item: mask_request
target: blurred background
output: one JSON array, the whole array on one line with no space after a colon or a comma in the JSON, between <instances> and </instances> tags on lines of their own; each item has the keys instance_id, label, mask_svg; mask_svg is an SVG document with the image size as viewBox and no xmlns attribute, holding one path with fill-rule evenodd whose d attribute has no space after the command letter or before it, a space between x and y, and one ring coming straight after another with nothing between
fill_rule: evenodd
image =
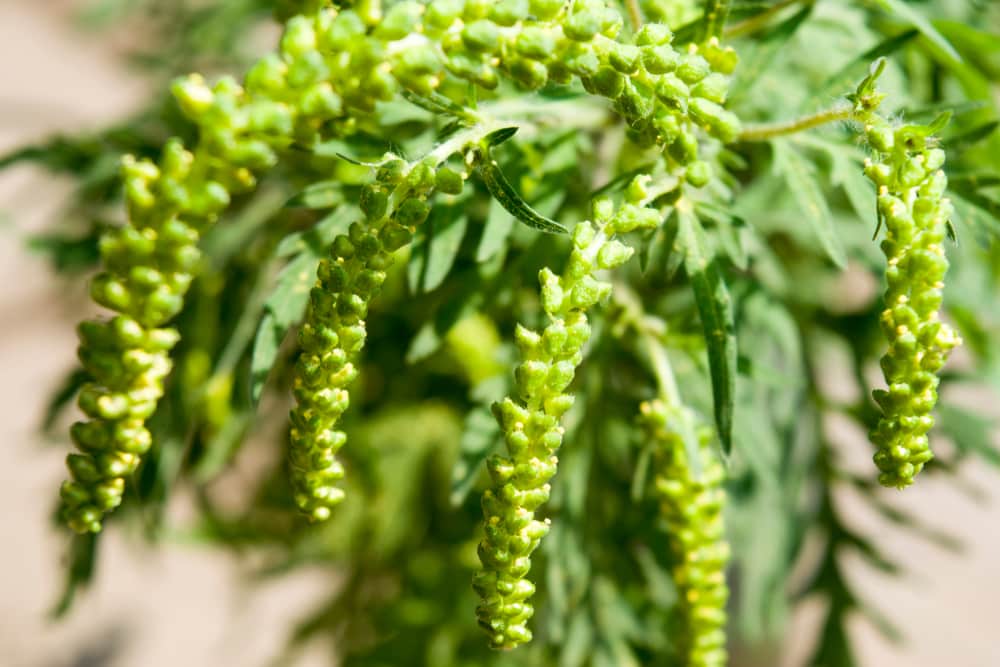
<instances>
[{"instance_id":1,"label":"blurred background","mask_svg":"<svg viewBox=\"0 0 1000 667\"><path fill-rule=\"evenodd\" d=\"M46 399L75 362L74 323L97 310L87 299L85 280L56 279L42 257L28 251L26 239L59 212L70 187L28 165L0 174L0 439L0 664L5 667L250 666L271 664L288 639L291 621L319 603L329 589L328 573L303 567L283 577L249 585L243 576L253 557L239 557L168 540L154 548L111 529L102 544L97 578L65 620L50 618L63 584L62 558L68 539L49 519L69 442L39 435ZM876 667L993 667L1000 664L1000 647L996 635L1000 582L1000 477L975 457L960 465L961 485L939 476L928 477L906 492L905 505L961 544L955 551L934 545L883 521L858 498L843 497L851 523L878 542L906 571L891 579L847 559L848 571L866 600L891 617L906 636L894 644L860 620L854 628L861 665ZM0 154L57 132L101 127L137 108L152 84L124 65L121 54L139 38L127 28L91 31L80 22L81 3L0 1ZM807 601L791 622L781 666L802 665L818 610ZM848 466L860 470L870 462L867 443L850 430L843 435ZM296 665L330 665L329 646L308 646L296 656ZM987 396L969 395L980 411L997 416L1000 410ZM170 512L184 515L184 494L172 498ZM744 656L733 664L754 664L753 656Z\"/></svg>"}]
</instances>

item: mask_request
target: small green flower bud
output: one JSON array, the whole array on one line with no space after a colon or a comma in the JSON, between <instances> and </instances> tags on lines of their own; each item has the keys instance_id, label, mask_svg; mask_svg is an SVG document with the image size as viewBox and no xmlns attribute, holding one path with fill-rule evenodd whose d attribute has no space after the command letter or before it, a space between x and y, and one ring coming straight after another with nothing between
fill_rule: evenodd
<instances>
[{"instance_id":1,"label":"small green flower bud","mask_svg":"<svg viewBox=\"0 0 1000 667\"><path fill-rule=\"evenodd\" d=\"M337 257L348 259L352 258L355 253L355 249L349 238L342 234L335 237L332 246L333 254Z\"/></svg>"},{"instance_id":2,"label":"small green flower bud","mask_svg":"<svg viewBox=\"0 0 1000 667\"><path fill-rule=\"evenodd\" d=\"M697 83L706 77L711 73L711 67L706 59L699 55L689 53L681 55L675 71L677 76L686 83L691 84Z\"/></svg>"},{"instance_id":3,"label":"small green flower bud","mask_svg":"<svg viewBox=\"0 0 1000 667\"><path fill-rule=\"evenodd\" d=\"M710 181L712 173L710 165L704 161L698 160L691 163L686 167L685 176L686 181L691 185L698 188L703 187Z\"/></svg>"},{"instance_id":4,"label":"small green flower bud","mask_svg":"<svg viewBox=\"0 0 1000 667\"><path fill-rule=\"evenodd\" d=\"M539 274L539 278L541 285L541 294L543 307L546 312L551 313L556 313L561 309L564 297L564 293L558 277L547 268L543 268Z\"/></svg>"},{"instance_id":5,"label":"small green flower bud","mask_svg":"<svg viewBox=\"0 0 1000 667\"><path fill-rule=\"evenodd\" d=\"M455 22L455 20L461 16L464 10L464 4L463 0L435 0L427 6L423 21L425 28L431 27L437 30L445 30Z\"/></svg>"},{"instance_id":6,"label":"small green flower bud","mask_svg":"<svg viewBox=\"0 0 1000 667\"><path fill-rule=\"evenodd\" d=\"M455 195L462 193L464 185L464 180L461 174L447 167L442 167L437 170L436 179L437 189L444 194Z\"/></svg>"},{"instance_id":7,"label":"small green flower bud","mask_svg":"<svg viewBox=\"0 0 1000 667\"><path fill-rule=\"evenodd\" d=\"M323 57L318 51L310 51L299 56L290 63L287 77L289 85L295 88L302 88L325 79L329 76L329 70Z\"/></svg>"},{"instance_id":8,"label":"small green flower bud","mask_svg":"<svg viewBox=\"0 0 1000 667\"><path fill-rule=\"evenodd\" d=\"M317 36L310 20L304 16L294 16L286 24L285 31L282 37L280 48L283 54L292 58L296 58L308 53L315 52L317 44Z\"/></svg>"},{"instance_id":9,"label":"small green flower bud","mask_svg":"<svg viewBox=\"0 0 1000 667\"><path fill-rule=\"evenodd\" d=\"M602 24L602 18L599 14L584 10L585 11L577 11L570 15L563 27L564 34L570 39L579 42L590 42L600 32Z\"/></svg>"},{"instance_id":10,"label":"small green flower bud","mask_svg":"<svg viewBox=\"0 0 1000 667\"><path fill-rule=\"evenodd\" d=\"M535 332L519 324L515 327L515 341L522 355L527 356L531 355L541 342L541 337Z\"/></svg>"},{"instance_id":11,"label":"small green flower bud","mask_svg":"<svg viewBox=\"0 0 1000 667\"><path fill-rule=\"evenodd\" d=\"M592 242L596 235L596 232L593 225L587 221L583 221L576 225L574 229L572 238L575 249L584 249ZM605 203L613 207L610 200L602 199L594 203L595 209L599 205L603 207Z\"/></svg>"},{"instance_id":12,"label":"small green flower bud","mask_svg":"<svg viewBox=\"0 0 1000 667\"><path fill-rule=\"evenodd\" d=\"M184 114L193 120L197 120L212 107L214 100L214 95L201 76L196 74L192 74L175 81L172 87L173 94Z\"/></svg>"},{"instance_id":13,"label":"small green flower bud","mask_svg":"<svg viewBox=\"0 0 1000 667\"><path fill-rule=\"evenodd\" d=\"M499 0L493 7L490 13L490 19L498 25L507 27L512 26L518 22L528 17L530 11L529 4L529 0Z\"/></svg>"},{"instance_id":14,"label":"small green flower bud","mask_svg":"<svg viewBox=\"0 0 1000 667\"><path fill-rule=\"evenodd\" d=\"M630 79L626 79L621 93L616 100L616 105L631 126L635 127L638 121L645 119L652 114L653 110L652 96L637 88Z\"/></svg>"},{"instance_id":15,"label":"small green flower bud","mask_svg":"<svg viewBox=\"0 0 1000 667\"><path fill-rule=\"evenodd\" d=\"M473 51L480 52L492 52L497 49L499 42L499 32L497 26L490 21L484 19L473 22L465 26L462 32L462 39L464 44Z\"/></svg>"},{"instance_id":16,"label":"small green flower bud","mask_svg":"<svg viewBox=\"0 0 1000 667\"><path fill-rule=\"evenodd\" d=\"M517 36L514 45L515 49L520 55L537 60L542 60L551 58L556 47L555 37L549 29L539 26L529 26L524 27Z\"/></svg>"},{"instance_id":17,"label":"small green flower bud","mask_svg":"<svg viewBox=\"0 0 1000 667\"><path fill-rule=\"evenodd\" d=\"M728 92L729 85L728 80L724 75L717 73L712 73L691 88L691 95L702 98L721 105L725 103Z\"/></svg>"},{"instance_id":18,"label":"small green flower bud","mask_svg":"<svg viewBox=\"0 0 1000 667\"><path fill-rule=\"evenodd\" d=\"M625 233L640 229L654 228L658 226L662 218L660 213L653 209L638 206L631 204L626 204L618 210L613 219L611 225L616 233Z\"/></svg>"},{"instance_id":19,"label":"small green flower bud","mask_svg":"<svg viewBox=\"0 0 1000 667\"><path fill-rule=\"evenodd\" d=\"M358 38L363 38L367 29L365 24L357 13L348 11L339 13L324 34L320 38L324 46L324 51L335 52L349 51Z\"/></svg>"},{"instance_id":20,"label":"small green flower bud","mask_svg":"<svg viewBox=\"0 0 1000 667\"><path fill-rule=\"evenodd\" d=\"M634 249L616 240L612 240L604 244L598 252L597 260L598 266L603 269L613 269L625 263L634 253Z\"/></svg>"},{"instance_id":21,"label":"small green flower bud","mask_svg":"<svg viewBox=\"0 0 1000 667\"><path fill-rule=\"evenodd\" d=\"M640 174L633 178L629 183L624 193L626 203L638 204L648 197L648 193L647 186L651 178L648 174Z\"/></svg>"},{"instance_id":22,"label":"small green flower bud","mask_svg":"<svg viewBox=\"0 0 1000 667\"><path fill-rule=\"evenodd\" d=\"M581 77L593 77L601 67L600 61L596 54L590 49L579 47L581 48L570 49L567 55L565 63L568 70L573 73ZM584 83L586 87L587 82L585 79Z\"/></svg>"},{"instance_id":23,"label":"small green flower bud","mask_svg":"<svg viewBox=\"0 0 1000 667\"><path fill-rule=\"evenodd\" d=\"M530 14L542 21L547 21L553 19L562 9L564 5L564 0L529 0L529 6Z\"/></svg>"},{"instance_id":24,"label":"small green flower bud","mask_svg":"<svg viewBox=\"0 0 1000 667\"><path fill-rule=\"evenodd\" d=\"M426 202L418 198L411 197L404 200L397 208L393 216L395 221L400 225L406 227L412 227L420 225L425 221L429 214L430 208Z\"/></svg>"},{"instance_id":25,"label":"small green flower bud","mask_svg":"<svg viewBox=\"0 0 1000 667\"><path fill-rule=\"evenodd\" d=\"M635 73L638 69L640 60L641 52L638 47L630 45L617 44L609 50L609 62L613 68L623 74L630 75Z\"/></svg>"},{"instance_id":26,"label":"small green flower bud","mask_svg":"<svg viewBox=\"0 0 1000 667\"><path fill-rule=\"evenodd\" d=\"M641 46L658 46L668 44L673 40L673 33L667 25L658 23L645 23L636 34L635 41L636 45Z\"/></svg>"},{"instance_id":27,"label":"small green flower bud","mask_svg":"<svg viewBox=\"0 0 1000 667\"><path fill-rule=\"evenodd\" d=\"M395 185L401 182L408 164L402 159L395 158L387 161L380 166L377 172L376 179L381 183L388 185Z\"/></svg>"},{"instance_id":28,"label":"small green flower bud","mask_svg":"<svg viewBox=\"0 0 1000 667\"><path fill-rule=\"evenodd\" d=\"M407 229L398 225L386 225L380 232L380 240L386 251L393 252L410 243L412 239L412 233Z\"/></svg>"},{"instance_id":29,"label":"small green flower bud","mask_svg":"<svg viewBox=\"0 0 1000 667\"><path fill-rule=\"evenodd\" d=\"M719 45L717 41L711 41L700 48L700 52L709 63L714 71L724 75L729 75L733 73L739 61L738 56L733 48L729 46L723 47Z\"/></svg>"},{"instance_id":30,"label":"small green flower bud","mask_svg":"<svg viewBox=\"0 0 1000 667\"><path fill-rule=\"evenodd\" d=\"M617 37L624 25L624 21L620 13L616 10L609 7L604 7L601 13L601 24L600 33L604 36L612 40Z\"/></svg>"},{"instance_id":31,"label":"small green flower bud","mask_svg":"<svg viewBox=\"0 0 1000 667\"><path fill-rule=\"evenodd\" d=\"M656 85L655 92L656 96L662 101L672 107L679 108L683 108L687 101L690 93L689 89L686 84L673 74L668 73L661 76Z\"/></svg>"},{"instance_id":32,"label":"small green flower bud","mask_svg":"<svg viewBox=\"0 0 1000 667\"><path fill-rule=\"evenodd\" d=\"M614 99L621 95L627 79L610 67L601 67L591 79L591 83L596 93L608 98Z\"/></svg>"},{"instance_id":33,"label":"small green flower bud","mask_svg":"<svg viewBox=\"0 0 1000 667\"><path fill-rule=\"evenodd\" d=\"M737 116L715 103L703 98L693 98L689 101L688 110L694 120L704 126L715 136L726 143L734 141L739 135L740 129L740 122Z\"/></svg>"},{"instance_id":34,"label":"small green flower bud","mask_svg":"<svg viewBox=\"0 0 1000 667\"><path fill-rule=\"evenodd\" d=\"M253 93L261 93L270 94L282 90L285 86L288 67L276 54L268 54L259 60L247 73L245 83L247 90Z\"/></svg>"},{"instance_id":35,"label":"small green flower bud","mask_svg":"<svg viewBox=\"0 0 1000 667\"><path fill-rule=\"evenodd\" d=\"M402 39L413 32L419 23L421 16L424 12L424 7L421 3L405 0L390 7L376 27L374 34L378 38L386 41Z\"/></svg>"},{"instance_id":36,"label":"small green flower bud","mask_svg":"<svg viewBox=\"0 0 1000 667\"><path fill-rule=\"evenodd\" d=\"M466 0L465 10L464 8L463 18L466 23L470 23L480 19L485 19L489 14L493 6L492 0Z\"/></svg>"},{"instance_id":37,"label":"small green flower bud","mask_svg":"<svg viewBox=\"0 0 1000 667\"><path fill-rule=\"evenodd\" d=\"M429 191L434 187L436 178L436 173L434 165L421 162L415 165L406 176L405 180L413 192L418 193L425 193Z\"/></svg>"},{"instance_id":38,"label":"small green flower bud","mask_svg":"<svg viewBox=\"0 0 1000 667\"><path fill-rule=\"evenodd\" d=\"M643 68L650 73L658 75L674 71L679 63L679 56L675 50L669 45L656 46L650 45L642 48L641 52Z\"/></svg>"},{"instance_id":39,"label":"small green flower bud","mask_svg":"<svg viewBox=\"0 0 1000 667\"><path fill-rule=\"evenodd\" d=\"M548 71L545 65L537 61L522 59L510 59L509 66L510 73L517 83L529 90L535 90L541 88L546 84L548 77Z\"/></svg>"}]
</instances>

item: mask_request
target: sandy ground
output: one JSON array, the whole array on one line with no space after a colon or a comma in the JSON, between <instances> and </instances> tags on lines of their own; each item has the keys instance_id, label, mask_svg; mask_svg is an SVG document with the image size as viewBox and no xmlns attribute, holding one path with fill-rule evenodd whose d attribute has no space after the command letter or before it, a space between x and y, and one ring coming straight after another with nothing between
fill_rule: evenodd
<instances>
[{"instance_id":1,"label":"sandy ground","mask_svg":"<svg viewBox=\"0 0 1000 667\"><path fill-rule=\"evenodd\" d=\"M50 501L62 476L66 443L44 443L36 433L44 398L74 361L73 322L90 311L83 284L55 283L39 259L22 252L23 233L40 227L58 208L62 190L28 168L0 177L0 410L0 546L0 666L5 667L161 667L264 666L283 644L287 619L308 608L328 587L319 574L309 572L251 589L240 583L240 564L230 557L189 547L167 545L154 551L132 544L112 532L105 541L98 581L69 619L54 625L46 616L62 582L58 559L65 539L48 521ZM957 557L880 522L857 498L845 497L851 520L877 538L909 571L904 579L888 580L852 560L852 576L867 600L894 619L908 637L900 646L890 645L859 618L855 628L862 664L867 667L992 667L1000 664L1000 646L995 635L1000 601L1000 511L997 475L976 464L962 470L964 479L985 492L979 501L940 481L927 479L906 494L905 503L933 526L944 528L965 541L964 553ZM132 107L144 92L141 83L122 70L99 40L80 37L51 5L0 1L0 152L54 130L98 126ZM800 666L816 609L807 605L793 623L784 667ZM299 666L328 664L321 646L303 656ZM868 454L861 443L849 453L852 464L867 465Z\"/></svg>"}]
</instances>

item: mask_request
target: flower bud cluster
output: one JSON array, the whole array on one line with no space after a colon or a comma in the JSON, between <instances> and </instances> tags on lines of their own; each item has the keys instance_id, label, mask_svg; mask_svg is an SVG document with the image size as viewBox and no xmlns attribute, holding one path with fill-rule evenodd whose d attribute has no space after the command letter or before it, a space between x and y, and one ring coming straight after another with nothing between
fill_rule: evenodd
<instances>
[{"instance_id":1,"label":"flower bud cluster","mask_svg":"<svg viewBox=\"0 0 1000 667\"><path fill-rule=\"evenodd\" d=\"M656 487L661 503L661 512L667 526L674 564L672 575L677 588L681 619L675 643L681 656L679 663L691 667L723 667L727 660L725 627L728 592L725 575L730 549L725 537L723 510L725 502L724 469L711 447L712 429L704 429L699 435L700 474L693 473L677 424L693 420L688 407L667 405L659 399L641 404L641 421L650 439L655 443Z\"/></svg>"},{"instance_id":2,"label":"flower bud cluster","mask_svg":"<svg viewBox=\"0 0 1000 667\"><path fill-rule=\"evenodd\" d=\"M229 203L228 189L204 169L206 155L197 156L185 150L177 139L166 144L159 164L127 157L123 163L124 186L130 222L105 234L99 245L105 270L94 279L90 287L92 299L118 314L109 321L84 321L79 327L80 344L78 355L91 380L80 392L77 403L90 420L72 425L71 436L82 453L68 455L67 463L72 479L61 485L61 514L73 530L82 533L100 531L103 515L121 504L126 477L135 471L152 441L145 424L163 393L163 382L171 367L169 352L179 339L175 330L162 327L182 309L183 299L201 257L197 245L200 231Z\"/></svg>"},{"instance_id":3,"label":"flower bud cluster","mask_svg":"<svg viewBox=\"0 0 1000 667\"><path fill-rule=\"evenodd\" d=\"M497 87L501 74L532 91L550 82L566 83L578 77L588 92L609 98L628 124L633 137L646 145L660 144L671 148L687 162L697 158L696 125L724 141L733 141L740 130L739 119L723 107L728 89L728 76L736 65L736 53L715 41L678 51L671 45L673 34L664 24L646 24L633 38L620 39L623 16L600 0L502 0L493 4L477 0L434 0L425 7L415 2L403 2L393 6L373 36L402 39L408 48L389 46L391 71L401 85L420 93L437 88L448 74L490 89Z\"/></svg>"},{"instance_id":4,"label":"flower bud cluster","mask_svg":"<svg viewBox=\"0 0 1000 667\"><path fill-rule=\"evenodd\" d=\"M879 321L890 345L880 363L889 389L872 392L884 415L870 436L877 449L874 458L882 485L900 488L908 486L932 456L927 435L934 423L931 413L937 401L938 372L960 339L949 325L940 320L943 280L949 264L942 245L952 208L944 194L948 183L942 167L946 158L942 149L934 147L926 129L918 126L893 127L875 117L866 128L867 141L880 156L878 161L866 163L865 172L878 188L878 212L886 227L886 236L880 245L887 259L885 305Z\"/></svg>"},{"instance_id":5,"label":"flower bud cluster","mask_svg":"<svg viewBox=\"0 0 1000 667\"><path fill-rule=\"evenodd\" d=\"M247 89L268 92L269 98L295 112L296 133L306 136L318 126L314 121L344 112L340 122L350 125L359 112L372 112L377 101L391 100L402 88L426 96L450 81L464 80L486 89L495 89L503 76L532 91L550 82L567 83L578 77L588 91L612 100L637 140L647 145L662 144L687 162L697 158L696 126L725 141L734 140L741 127L736 116L724 108L729 76L736 64L735 53L714 40L679 51L672 46L673 35L665 25L647 24L631 38L621 38L622 15L599 0L503 0L491 3L480 0L434 0L427 4L406 0L392 5L379 20L366 16L362 8L338 10L333 7L290 19L282 44L282 57L265 58L248 74Z\"/></svg>"},{"instance_id":6,"label":"flower bud cluster","mask_svg":"<svg viewBox=\"0 0 1000 667\"><path fill-rule=\"evenodd\" d=\"M427 219L430 209L428 200L435 191L453 195L461 192L465 176L439 164L436 156L412 164L390 155L378 169L375 183L364 187L359 204L366 221L353 223L347 233L335 237L327 257L321 261L298 338L301 352L295 367L293 385L296 406L291 412L289 465L294 501L312 522L328 519L332 509L345 495L336 485L345 473L335 454L346 442L346 434L335 427L350 403L348 387L358 374L356 358L366 339L365 319L371 299L379 292L393 259L392 253L409 243L418 226Z\"/></svg>"},{"instance_id":7,"label":"flower bud cluster","mask_svg":"<svg viewBox=\"0 0 1000 667\"><path fill-rule=\"evenodd\" d=\"M611 285L594 277L599 270L617 268L631 257L634 249L611 237L618 233L657 226L662 216L656 211L628 203L616 211L606 199L595 204L595 223L582 222L573 230L573 249L561 276L546 268L540 271L541 301L549 323L540 333L519 325L515 337L522 359L515 371L516 394L493 406L504 435L508 454L494 456L486 462L493 486L482 495L485 535L478 548L482 567L472 583L483 601L477 609L478 621L489 635L491 647L509 649L532 639L527 624L534 611L529 600L535 589L527 578L531 565L531 555L548 531L549 523L535 518L536 509L549 499L551 477L556 473L557 455L564 432L559 420L572 405L574 397L566 392L583 357L583 349L591 333L586 311L610 294Z\"/></svg>"}]
</instances>

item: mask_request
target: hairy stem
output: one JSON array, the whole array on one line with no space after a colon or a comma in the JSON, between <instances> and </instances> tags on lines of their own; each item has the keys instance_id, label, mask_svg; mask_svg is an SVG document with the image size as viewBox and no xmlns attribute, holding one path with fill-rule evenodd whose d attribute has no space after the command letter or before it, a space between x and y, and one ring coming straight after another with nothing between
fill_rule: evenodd
<instances>
[{"instance_id":1,"label":"hairy stem","mask_svg":"<svg viewBox=\"0 0 1000 667\"><path fill-rule=\"evenodd\" d=\"M850 120L854 117L853 108L846 106L829 109L795 119L770 123L766 123L744 126L738 137L738 141L749 142L767 141L772 138L796 133L834 122Z\"/></svg>"},{"instance_id":2,"label":"hairy stem","mask_svg":"<svg viewBox=\"0 0 1000 667\"><path fill-rule=\"evenodd\" d=\"M644 18L638 0L625 0L625 5L629 19L634 30L639 30L642 26L644 22Z\"/></svg>"}]
</instances>

